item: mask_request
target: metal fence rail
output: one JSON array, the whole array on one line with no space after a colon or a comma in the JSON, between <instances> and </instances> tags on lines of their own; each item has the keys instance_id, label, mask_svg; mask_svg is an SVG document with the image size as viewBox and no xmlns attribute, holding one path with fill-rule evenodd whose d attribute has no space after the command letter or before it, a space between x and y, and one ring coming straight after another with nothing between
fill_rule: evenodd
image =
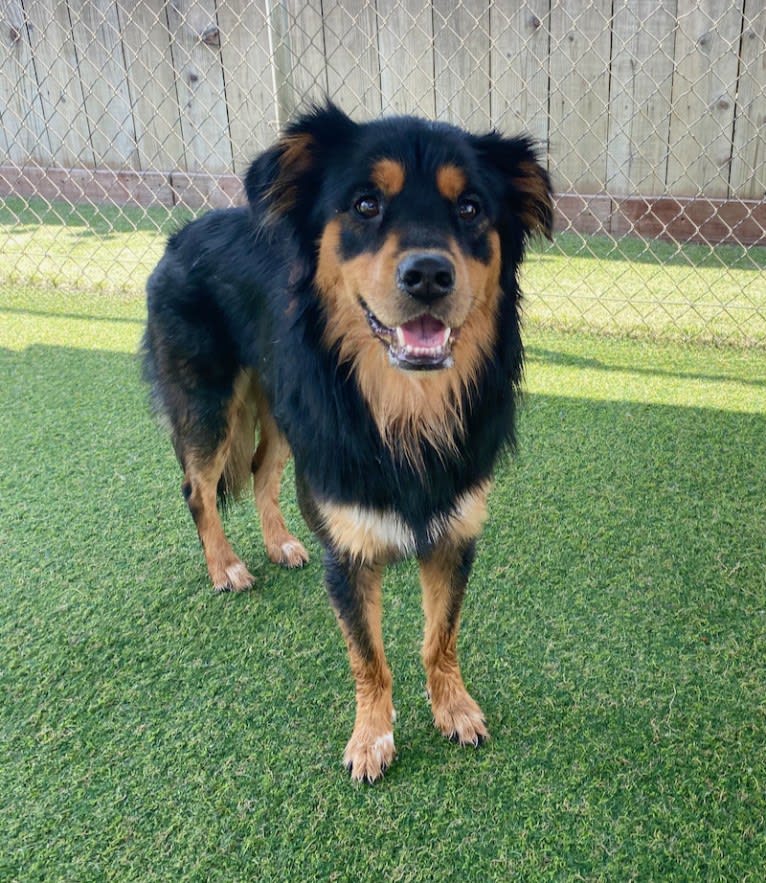
<instances>
[{"instance_id":1,"label":"metal fence rail","mask_svg":"<svg viewBox=\"0 0 766 883\"><path fill-rule=\"evenodd\" d=\"M0 279L104 288L138 287L162 248L161 232L187 211L241 200L240 175L253 155L273 140L282 122L307 101L328 95L359 119L390 112L409 112L446 119L474 129L528 130L543 143L558 195L558 242L530 262L525 280L531 317L544 322L766 345L766 11L761 0L669 0L529 0L523 4L459 0L0 0ZM95 237L123 238L124 248L110 250L108 266L74 234L85 226Z\"/></svg>"}]
</instances>

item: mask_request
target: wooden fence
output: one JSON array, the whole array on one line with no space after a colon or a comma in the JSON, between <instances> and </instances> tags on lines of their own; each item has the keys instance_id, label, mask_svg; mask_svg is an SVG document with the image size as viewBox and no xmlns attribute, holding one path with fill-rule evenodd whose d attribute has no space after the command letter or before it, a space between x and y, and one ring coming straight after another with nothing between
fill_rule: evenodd
<instances>
[{"instance_id":1,"label":"wooden fence","mask_svg":"<svg viewBox=\"0 0 766 883\"><path fill-rule=\"evenodd\" d=\"M528 130L546 144L557 189L586 200L576 215L609 231L628 205L680 204L703 196L708 207L730 200L743 201L745 220L756 223L750 241L764 240L763 198L766 191L766 11L762 0L528 0L522 3L465 0L72 0L1 0L0 5L0 151L0 188L18 192L46 186L83 193L90 199L131 199L146 203L229 199L248 160L275 137L279 125L304 101L329 95L358 118L386 112L414 112L451 120L475 129Z\"/></svg>"}]
</instances>

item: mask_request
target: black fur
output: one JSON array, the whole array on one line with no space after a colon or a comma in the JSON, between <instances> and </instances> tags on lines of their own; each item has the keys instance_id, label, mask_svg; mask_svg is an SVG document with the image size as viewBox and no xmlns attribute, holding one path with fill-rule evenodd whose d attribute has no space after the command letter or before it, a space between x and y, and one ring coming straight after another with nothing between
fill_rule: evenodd
<instances>
[{"instance_id":1,"label":"black fur","mask_svg":"<svg viewBox=\"0 0 766 883\"><path fill-rule=\"evenodd\" d=\"M328 549L325 553L323 560L326 586L331 603L338 616L343 622L350 640L363 660L367 662L372 658L372 645L365 613L365 596L357 590L360 582L360 571L368 565L351 560Z\"/></svg>"},{"instance_id":2,"label":"black fur","mask_svg":"<svg viewBox=\"0 0 766 883\"><path fill-rule=\"evenodd\" d=\"M187 415L186 435L203 448L219 442L234 378L240 366L255 366L279 427L289 439L298 474L316 497L398 512L423 543L428 519L449 509L456 496L489 476L501 449L514 441L515 394L522 372L517 272L529 231L524 227L519 208L522 199L512 184L514 166L536 157L529 139L503 139L494 134L477 138L449 125L400 116L357 126L332 104L301 117L287 129L287 135L311 134L313 165L294 182L293 203L277 216L270 210L279 169L279 146L273 147L254 162L245 179L249 207L211 212L174 234L148 285L149 324L145 344L146 373L163 409L177 426L179 408L188 406L188 395L179 403L176 386L183 385L192 398L192 412ZM498 341L464 407L467 441L458 454L449 456L422 442L423 468L415 468L384 445L352 376L338 368L336 356L320 343L325 320L312 283L317 261L316 243L324 225L347 205L364 181L364 162L372 155L400 157L406 165L431 169L445 162L458 162L468 170L473 188L479 191L490 221L501 234L503 257ZM444 212L424 183L421 201L409 200L406 209L427 233ZM464 244L480 258L482 242ZM349 253L361 246L346 243Z\"/></svg>"},{"instance_id":3,"label":"black fur","mask_svg":"<svg viewBox=\"0 0 766 883\"><path fill-rule=\"evenodd\" d=\"M513 445L516 399L522 372L518 272L531 233L550 233L552 218L550 183L529 139L471 134L447 124L401 116L358 125L330 103L298 117L275 145L253 161L245 179L247 207L211 212L174 234L148 283L148 321L144 343L144 372L159 410L169 419L175 451L187 475L182 490L204 542L209 537L208 565L216 587L247 587L251 578L210 519L211 480L224 500L230 491L227 471L218 477L211 465L229 430L235 384L246 369L258 380L250 392L266 402L294 457L298 500L304 517L325 548L325 576L330 599L365 670L355 674L384 710L363 721L346 749L354 777L375 779L394 755L390 734L369 730L385 721L391 679L380 649L379 625L370 616L369 575L400 553L411 552L443 572L444 586L425 588L444 603L445 638L456 639L460 607L475 553L479 522L460 512L457 500L484 487L503 448ZM340 358L340 342L326 343L334 301L319 273L319 243L326 231L340 229L333 259L346 268L389 254L384 247L397 240L400 254L429 248L460 257L459 263L491 281L492 299L497 293L497 238L500 243L498 301L479 327L487 327L485 352L462 378L461 429L444 444L419 430L400 451L396 438L383 439L372 402L366 400L356 372ZM359 552L331 518L345 504L378 513L385 543L390 529L405 536L385 552ZM442 732L465 743L479 744L486 735L458 674L452 688L438 696ZM383 158L406 170L402 192L379 185L385 207L371 219L355 211ZM482 207L477 222L460 217L457 199L438 184L443 169L455 168L464 198ZM480 310L478 291L474 282L460 294L469 309ZM451 700L463 702L454 725L442 704ZM401 383L400 368L386 364L386 383ZM425 664L437 687L441 676L438 658ZM400 296L391 276L379 298ZM404 312L395 322L403 326L422 315ZM378 766L371 758L383 745L389 750ZM449 657L444 671L456 672L456 658ZM363 322L364 303L351 321Z\"/></svg>"}]
</instances>

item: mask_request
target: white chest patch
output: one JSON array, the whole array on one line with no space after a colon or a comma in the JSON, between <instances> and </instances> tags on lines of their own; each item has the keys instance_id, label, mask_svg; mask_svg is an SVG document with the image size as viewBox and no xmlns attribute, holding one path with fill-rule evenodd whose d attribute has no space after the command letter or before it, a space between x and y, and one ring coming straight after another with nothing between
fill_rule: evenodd
<instances>
[{"instance_id":1,"label":"white chest patch","mask_svg":"<svg viewBox=\"0 0 766 883\"><path fill-rule=\"evenodd\" d=\"M414 533L397 514L359 506L335 505L328 504L320 507L326 523L337 545L356 557L360 557L366 560L377 560L383 558L405 556L414 553L416 546Z\"/></svg>"},{"instance_id":2,"label":"white chest patch","mask_svg":"<svg viewBox=\"0 0 766 883\"><path fill-rule=\"evenodd\" d=\"M397 513L354 505L341 505L330 503L320 503L319 509L325 524L337 546L355 557L370 561L378 561L412 555L416 552L417 544L414 532ZM451 510L431 519L426 532L429 542L435 543L444 537L450 537L455 540L475 538L480 531L486 516L486 500L489 489L489 481L466 492L457 498Z\"/></svg>"}]
</instances>

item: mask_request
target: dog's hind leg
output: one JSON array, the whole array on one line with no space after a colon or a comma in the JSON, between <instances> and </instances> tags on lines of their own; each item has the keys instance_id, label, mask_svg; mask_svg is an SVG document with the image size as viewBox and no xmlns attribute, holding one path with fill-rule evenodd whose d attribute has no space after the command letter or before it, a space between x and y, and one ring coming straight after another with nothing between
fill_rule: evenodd
<instances>
[{"instance_id":1,"label":"dog's hind leg","mask_svg":"<svg viewBox=\"0 0 766 883\"><path fill-rule=\"evenodd\" d=\"M242 561L235 554L225 535L216 503L236 496L250 480L250 466L255 439L254 406L250 391L250 376L243 371L234 382L230 398L205 413L196 402L197 411L188 422L185 431L176 434L176 449L184 469L183 494L196 525L203 548L214 589L218 591L241 591L252 586L253 578Z\"/></svg>"},{"instance_id":2,"label":"dog's hind leg","mask_svg":"<svg viewBox=\"0 0 766 883\"><path fill-rule=\"evenodd\" d=\"M224 448L220 448L211 455L205 457L192 453L186 459L183 493L195 523L204 552L210 577L215 591L241 591L250 587L254 580L243 563L235 554L225 535L217 506L217 492L226 461L226 452Z\"/></svg>"},{"instance_id":3,"label":"dog's hind leg","mask_svg":"<svg viewBox=\"0 0 766 883\"><path fill-rule=\"evenodd\" d=\"M302 567L308 560L308 554L302 543L288 531L279 505L279 497L281 478L286 463L290 456L290 449L287 441L277 427L262 391L256 390L256 406L260 431L259 443L252 460L255 504L260 517L262 533L268 557L273 562L289 568Z\"/></svg>"}]
</instances>

